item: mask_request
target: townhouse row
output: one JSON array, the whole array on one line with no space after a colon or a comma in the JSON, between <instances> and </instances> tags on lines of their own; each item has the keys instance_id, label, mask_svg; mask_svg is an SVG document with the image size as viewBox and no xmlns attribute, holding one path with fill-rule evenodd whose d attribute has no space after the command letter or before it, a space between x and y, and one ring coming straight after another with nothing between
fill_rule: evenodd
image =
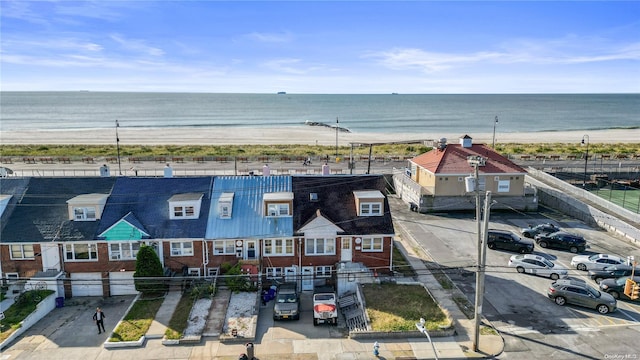
<instances>
[{"instance_id":1,"label":"townhouse row","mask_svg":"<svg viewBox=\"0 0 640 360\"><path fill-rule=\"evenodd\" d=\"M357 264L368 271L384 273L391 271L394 229L387 199L390 181L382 175L330 176L232 176L200 177L82 177L60 178L0 178L0 266L2 278L8 281L27 279L31 282L52 281L61 296L110 296L136 293L133 281L137 252L144 243L154 249L167 273L200 277L213 276L224 263L241 265L244 273L285 280L299 280L302 290L313 289L314 282L331 277L337 269Z\"/></svg>"}]
</instances>

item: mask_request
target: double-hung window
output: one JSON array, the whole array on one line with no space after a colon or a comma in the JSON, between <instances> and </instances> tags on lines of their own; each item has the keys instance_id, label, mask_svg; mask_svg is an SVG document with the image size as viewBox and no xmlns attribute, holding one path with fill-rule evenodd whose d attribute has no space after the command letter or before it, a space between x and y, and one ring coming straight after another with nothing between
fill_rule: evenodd
<instances>
[{"instance_id":1,"label":"double-hung window","mask_svg":"<svg viewBox=\"0 0 640 360\"><path fill-rule=\"evenodd\" d=\"M171 256L192 256L194 253L193 246L193 242L189 241L175 241L170 243L171 249Z\"/></svg>"},{"instance_id":2,"label":"double-hung window","mask_svg":"<svg viewBox=\"0 0 640 360\"><path fill-rule=\"evenodd\" d=\"M96 219L96 208L94 207L74 207L73 210L74 216L74 220L77 221L95 221Z\"/></svg>"},{"instance_id":3,"label":"double-hung window","mask_svg":"<svg viewBox=\"0 0 640 360\"><path fill-rule=\"evenodd\" d=\"M289 216L289 204L287 203L270 203L272 204L268 204L268 216L272 217L276 217Z\"/></svg>"},{"instance_id":4,"label":"double-hung window","mask_svg":"<svg viewBox=\"0 0 640 360\"><path fill-rule=\"evenodd\" d=\"M216 240L213 242L214 246L214 255L231 255L235 254L235 241L233 240Z\"/></svg>"},{"instance_id":5,"label":"double-hung window","mask_svg":"<svg viewBox=\"0 0 640 360\"><path fill-rule=\"evenodd\" d=\"M262 241L264 242L263 252L264 256L290 256L294 254L294 239L266 239Z\"/></svg>"},{"instance_id":6,"label":"double-hung window","mask_svg":"<svg viewBox=\"0 0 640 360\"><path fill-rule=\"evenodd\" d=\"M136 260L138 252L140 248L140 242L123 242L121 243L109 243L109 260Z\"/></svg>"},{"instance_id":7,"label":"double-hung window","mask_svg":"<svg viewBox=\"0 0 640 360\"><path fill-rule=\"evenodd\" d=\"M365 252L382 252L383 250L383 238L381 237L363 237L362 240L362 251Z\"/></svg>"},{"instance_id":8,"label":"double-hung window","mask_svg":"<svg viewBox=\"0 0 640 360\"><path fill-rule=\"evenodd\" d=\"M65 259L68 261L97 261L98 258L97 253L97 245L93 243L71 243L69 244L65 244Z\"/></svg>"},{"instance_id":9,"label":"double-hung window","mask_svg":"<svg viewBox=\"0 0 640 360\"><path fill-rule=\"evenodd\" d=\"M382 204L377 202L364 202L360 204L360 215L363 216L377 216L382 215Z\"/></svg>"},{"instance_id":10,"label":"double-hung window","mask_svg":"<svg viewBox=\"0 0 640 360\"><path fill-rule=\"evenodd\" d=\"M34 259L35 257L33 246L25 244L23 245L10 245L10 256L12 260L21 260Z\"/></svg>"},{"instance_id":11,"label":"double-hung window","mask_svg":"<svg viewBox=\"0 0 640 360\"><path fill-rule=\"evenodd\" d=\"M335 238L306 238L305 241L305 255L333 255L336 253L335 244L336 241Z\"/></svg>"}]
</instances>

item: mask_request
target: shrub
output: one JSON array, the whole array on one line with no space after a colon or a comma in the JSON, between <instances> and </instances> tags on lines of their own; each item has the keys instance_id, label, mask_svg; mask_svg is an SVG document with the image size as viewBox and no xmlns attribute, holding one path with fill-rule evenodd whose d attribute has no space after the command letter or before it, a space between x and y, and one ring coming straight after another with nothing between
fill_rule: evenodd
<instances>
[{"instance_id":1,"label":"shrub","mask_svg":"<svg viewBox=\"0 0 640 360\"><path fill-rule=\"evenodd\" d=\"M162 279L163 275L163 270L161 262L152 247L143 245L138 252L136 260L136 270L134 274L135 287L137 291L144 293L150 293L161 292L166 290L164 282Z\"/></svg>"}]
</instances>

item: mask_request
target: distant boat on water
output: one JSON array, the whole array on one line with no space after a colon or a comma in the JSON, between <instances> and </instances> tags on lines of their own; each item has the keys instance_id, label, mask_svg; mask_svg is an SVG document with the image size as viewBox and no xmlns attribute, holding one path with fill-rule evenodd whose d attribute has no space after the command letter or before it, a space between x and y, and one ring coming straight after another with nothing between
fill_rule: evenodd
<instances>
[{"instance_id":1,"label":"distant boat on water","mask_svg":"<svg viewBox=\"0 0 640 360\"><path fill-rule=\"evenodd\" d=\"M279 95L284 95L287 93L284 91L281 91L276 93Z\"/></svg>"},{"instance_id":2,"label":"distant boat on water","mask_svg":"<svg viewBox=\"0 0 640 360\"><path fill-rule=\"evenodd\" d=\"M305 124L311 126L320 126L335 129L337 128L339 131L344 132L350 133L351 132L348 128L337 126L338 125L329 124L321 122L307 120L306 119Z\"/></svg>"}]
</instances>

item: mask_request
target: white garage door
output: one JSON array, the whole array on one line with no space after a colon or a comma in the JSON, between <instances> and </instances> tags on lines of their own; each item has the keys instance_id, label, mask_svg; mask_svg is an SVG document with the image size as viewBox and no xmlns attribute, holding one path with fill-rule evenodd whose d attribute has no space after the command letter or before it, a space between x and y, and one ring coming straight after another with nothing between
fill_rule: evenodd
<instances>
[{"instance_id":1,"label":"white garage door","mask_svg":"<svg viewBox=\"0 0 640 360\"><path fill-rule=\"evenodd\" d=\"M112 296L119 295L134 295L138 293L135 288L134 280L133 277L134 271L126 271L124 272L112 272L109 274L110 284L110 293Z\"/></svg>"},{"instance_id":2,"label":"white garage door","mask_svg":"<svg viewBox=\"0 0 640 360\"><path fill-rule=\"evenodd\" d=\"M71 276L72 293L74 297L81 296L103 296L102 282L101 277L101 273L72 273Z\"/></svg>"}]
</instances>

